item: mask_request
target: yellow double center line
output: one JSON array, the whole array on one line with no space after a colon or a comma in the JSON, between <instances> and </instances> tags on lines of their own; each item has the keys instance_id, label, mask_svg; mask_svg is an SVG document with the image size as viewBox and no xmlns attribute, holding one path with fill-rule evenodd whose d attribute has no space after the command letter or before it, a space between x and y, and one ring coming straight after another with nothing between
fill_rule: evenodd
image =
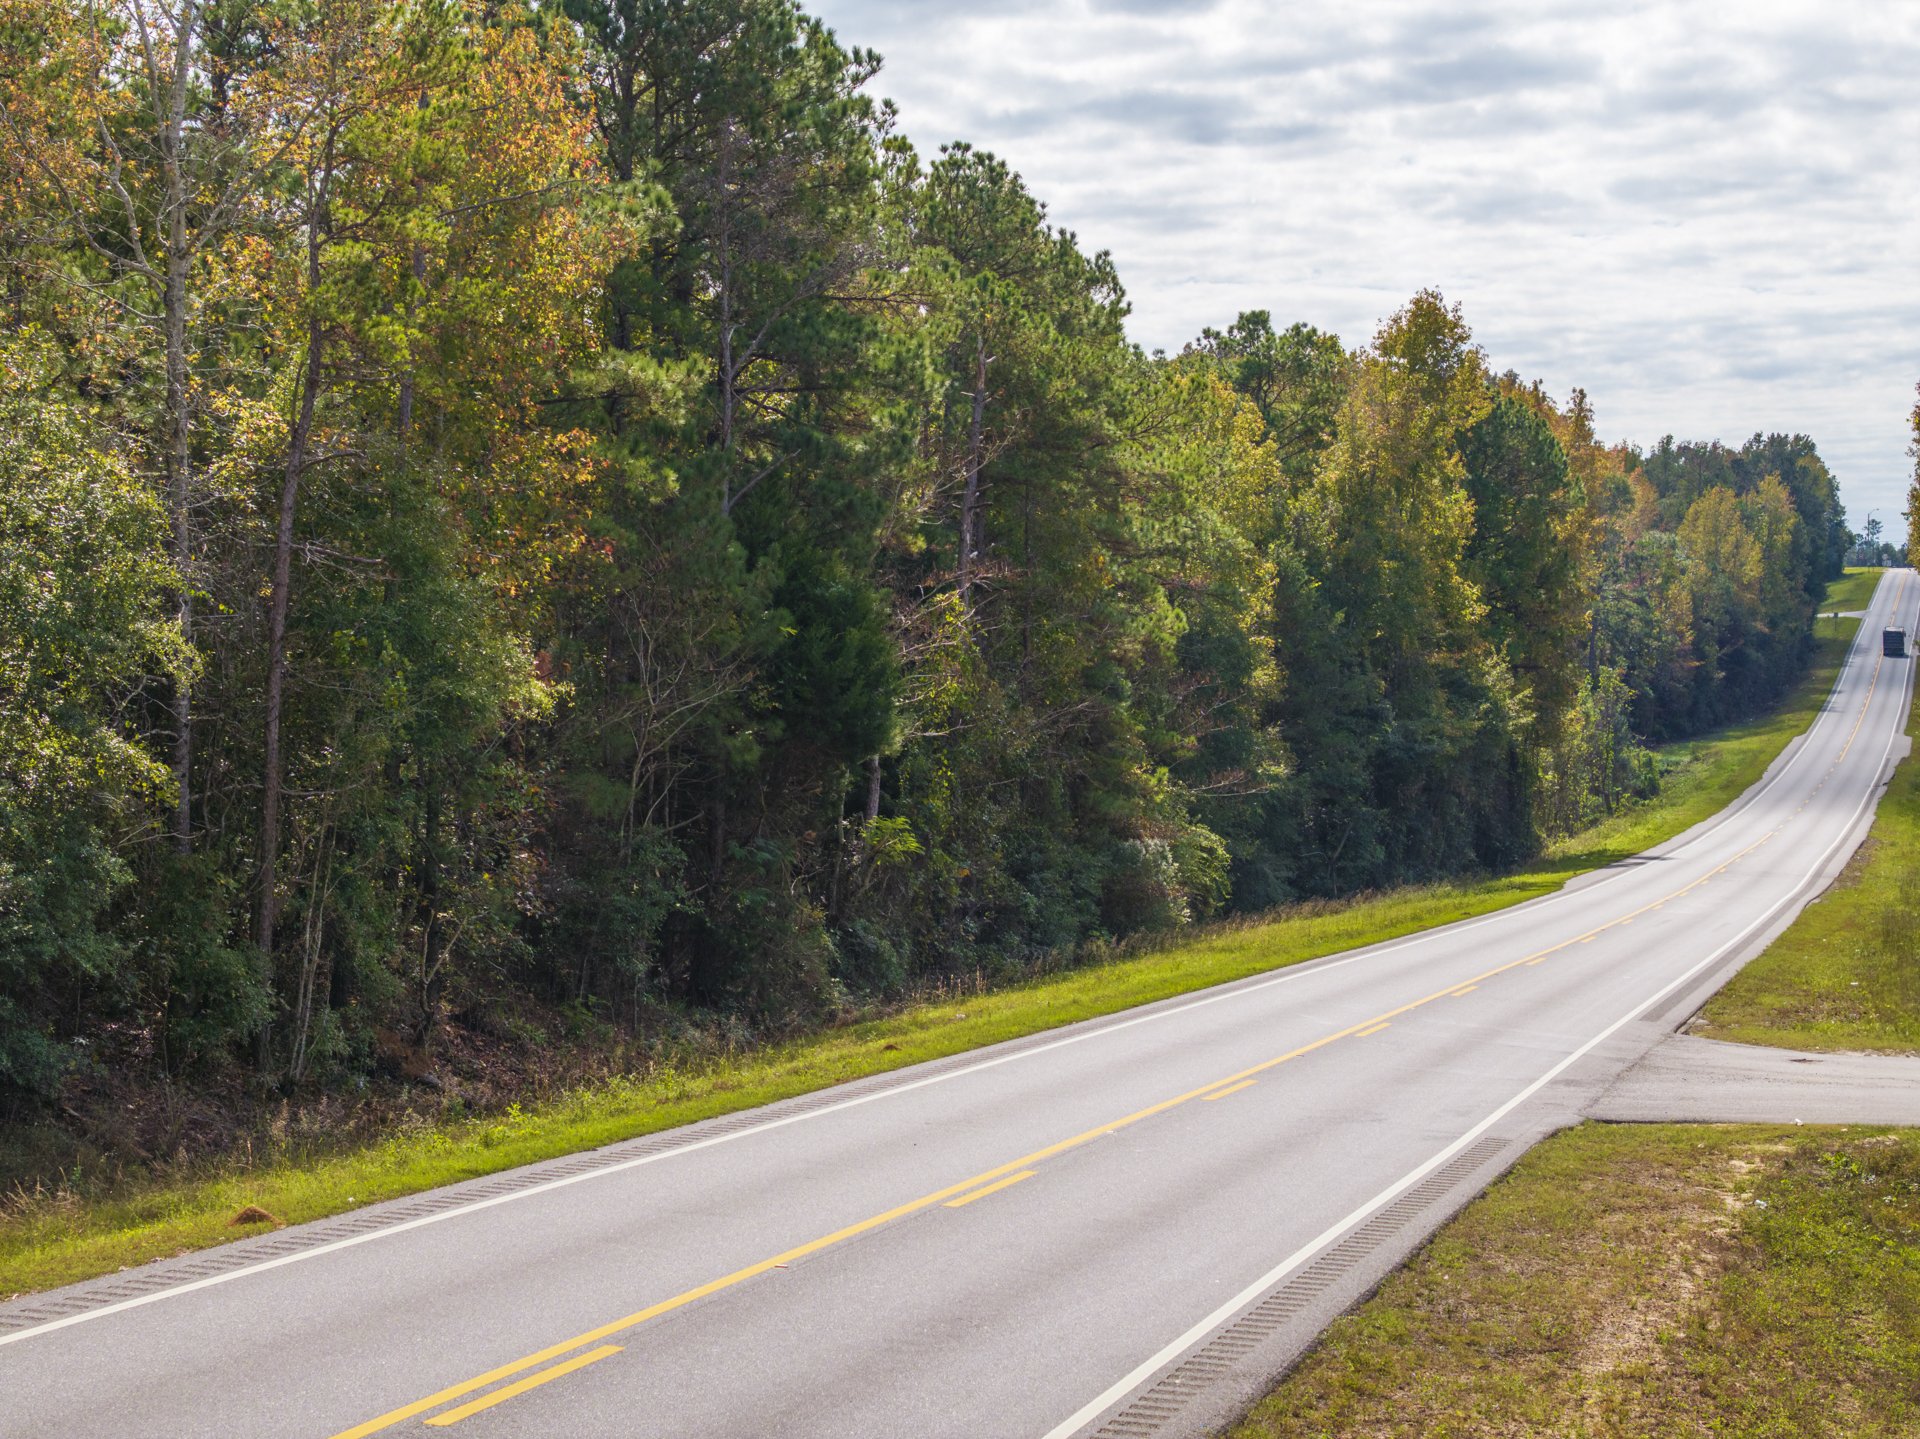
<instances>
[{"instance_id":1,"label":"yellow double center line","mask_svg":"<svg viewBox=\"0 0 1920 1439\"><path fill-rule=\"evenodd\" d=\"M435 1427L454 1423L619 1351L604 1341L695 1302L938 1205L960 1206L1030 1178L1035 1165L1196 1100L1216 1099L1249 1086L1258 1075L1347 1038L1377 1034L1398 1017L1464 991L1520 967L1537 964L1556 952L1587 942L1701 886L1774 838L1776 829L1705 875L1665 896L1583 934L1503 964L1346 1027L1267 1060L1080 1133L797 1246L414 1401L334 1435L331 1439L362 1439L565 1356L573 1358L426 1421ZM583 1355L575 1353L589 1346L600 1346Z\"/></svg>"}]
</instances>

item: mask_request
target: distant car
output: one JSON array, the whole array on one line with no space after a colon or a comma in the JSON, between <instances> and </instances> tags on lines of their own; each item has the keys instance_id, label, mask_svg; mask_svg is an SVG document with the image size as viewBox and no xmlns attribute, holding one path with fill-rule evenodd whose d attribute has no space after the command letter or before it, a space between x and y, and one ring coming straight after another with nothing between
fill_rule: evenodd
<instances>
[{"instance_id":1,"label":"distant car","mask_svg":"<svg viewBox=\"0 0 1920 1439\"><path fill-rule=\"evenodd\" d=\"M1906 642L1908 633L1902 628L1888 628L1883 631L1883 655L1887 657L1906 657L1907 653Z\"/></svg>"}]
</instances>

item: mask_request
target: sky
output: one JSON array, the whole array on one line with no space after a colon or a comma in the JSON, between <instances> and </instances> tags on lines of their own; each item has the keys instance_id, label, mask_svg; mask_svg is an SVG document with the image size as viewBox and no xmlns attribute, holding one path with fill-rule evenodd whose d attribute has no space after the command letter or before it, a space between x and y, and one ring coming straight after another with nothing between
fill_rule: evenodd
<instances>
[{"instance_id":1,"label":"sky","mask_svg":"<svg viewBox=\"0 0 1920 1439\"><path fill-rule=\"evenodd\" d=\"M1270 309L1278 326L1305 319L1358 346L1418 289L1434 287L1459 304L1494 367L1542 381L1557 398L1586 388L1604 438L1650 445L1664 435L1739 443L1759 430L1809 433L1836 475L1856 530L1873 510L1897 539L1910 469L1908 424L1920 354L1920 0L1660 0L1656 3L1537 0L1020 0L811 0L841 40L886 57L874 91L898 102L901 129L924 154L962 138L1005 157L1086 249L1112 251L1133 306L1131 338L1170 351L1247 309Z\"/></svg>"}]
</instances>

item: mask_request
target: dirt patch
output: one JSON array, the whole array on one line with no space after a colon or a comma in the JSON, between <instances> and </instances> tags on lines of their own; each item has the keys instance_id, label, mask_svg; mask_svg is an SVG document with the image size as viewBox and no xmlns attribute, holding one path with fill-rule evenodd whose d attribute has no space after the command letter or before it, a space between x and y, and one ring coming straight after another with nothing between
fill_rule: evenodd
<instances>
[{"instance_id":1,"label":"dirt patch","mask_svg":"<svg viewBox=\"0 0 1920 1439\"><path fill-rule=\"evenodd\" d=\"M1673 1254L1653 1292L1631 1301L1603 1306L1596 1318L1596 1326L1573 1359L1573 1368L1589 1378L1606 1375L1630 1366L1644 1367L1657 1363L1660 1351L1655 1339L1660 1333L1674 1329L1693 1308L1700 1287L1696 1272L1700 1264L1691 1251Z\"/></svg>"}]
</instances>

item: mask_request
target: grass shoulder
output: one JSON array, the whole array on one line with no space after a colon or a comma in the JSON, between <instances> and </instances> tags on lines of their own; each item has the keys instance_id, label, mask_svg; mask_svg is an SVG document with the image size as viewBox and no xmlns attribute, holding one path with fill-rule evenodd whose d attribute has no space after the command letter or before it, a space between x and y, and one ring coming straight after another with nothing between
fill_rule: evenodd
<instances>
[{"instance_id":1,"label":"grass shoulder","mask_svg":"<svg viewBox=\"0 0 1920 1439\"><path fill-rule=\"evenodd\" d=\"M1886 1436L1920 1433L1920 1331L1911 1321L1920 1304L1920 1132L1735 1126L1625 1126L1588 1123L1546 1142L1446 1227L1359 1308L1336 1322L1299 1366L1231 1432L1230 1439L1305 1439L1309 1436L1629 1435Z\"/></svg>"},{"instance_id":2,"label":"grass shoulder","mask_svg":"<svg viewBox=\"0 0 1920 1439\"><path fill-rule=\"evenodd\" d=\"M315 1220L364 1205L776 1101L827 1086L1012 1039L1490 912L1552 892L1576 875L1658 844L1716 813L1757 780L1790 739L1805 729L1824 701L1857 620L1821 620L1818 662L1803 683L1770 716L1666 751L1661 793L1554 847L1539 863L1512 875L1301 907L1252 923L1223 926L1129 957L986 993L922 1003L792 1042L678 1064L576 1090L549 1103L487 1119L423 1124L348 1148L308 1142L239 1163L185 1167L133 1182L17 1193L0 1211L0 1296L44 1289L231 1240L269 1225ZM272 1217L236 1227L232 1220L250 1209Z\"/></svg>"},{"instance_id":3,"label":"grass shoulder","mask_svg":"<svg viewBox=\"0 0 1920 1439\"><path fill-rule=\"evenodd\" d=\"M1848 567L1840 578L1831 582L1819 608L1823 614L1864 611L1870 603L1875 589L1885 570L1880 567Z\"/></svg>"},{"instance_id":4,"label":"grass shoulder","mask_svg":"<svg viewBox=\"0 0 1920 1439\"><path fill-rule=\"evenodd\" d=\"M1693 1033L1728 1041L1824 1051L1920 1053L1920 767L1909 757L1897 765L1867 838L1832 888L1814 902L1759 956L1741 969L1709 1002L1691 1029ZM1907 734L1916 736L1915 719L1910 714Z\"/></svg>"}]
</instances>

